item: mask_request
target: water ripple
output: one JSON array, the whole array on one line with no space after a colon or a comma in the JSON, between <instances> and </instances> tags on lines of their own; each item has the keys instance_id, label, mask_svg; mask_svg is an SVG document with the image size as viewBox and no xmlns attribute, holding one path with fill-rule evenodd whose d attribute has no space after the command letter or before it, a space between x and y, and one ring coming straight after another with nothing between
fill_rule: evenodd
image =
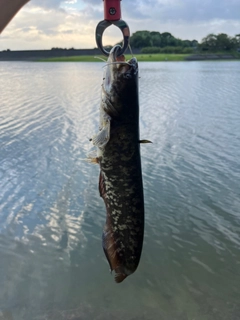
<instances>
[{"instance_id":1,"label":"water ripple","mask_svg":"<svg viewBox=\"0 0 240 320\"><path fill-rule=\"evenodd\" d=\"M0 250L1 254L0 273L0 308L8 308L17 319L33 319L50 309L77 306L80 300L101 307L105 305L131 311L136 314L149 308L164 319L235 319L239 307L240 223L239 209L240 205L240 168L239 164L240 152L239 108L240 92L239 62L183 62L176 63L167 62L163 63L140 63L140 124L141 138L150 140L154 143L141 146L145 198L146 226L143 255L138 270L122 287L113 286L113 279L107 272L108 267L101 248L101 236L105 218L105 207L97 189L99 168L84 161L89 147L89 139L98 128L98 119L102 72L102 64L80 63L0 63L1 112L0 119ZM230 305L221 303L227 296Z\"/></svg>"}]
</instances>

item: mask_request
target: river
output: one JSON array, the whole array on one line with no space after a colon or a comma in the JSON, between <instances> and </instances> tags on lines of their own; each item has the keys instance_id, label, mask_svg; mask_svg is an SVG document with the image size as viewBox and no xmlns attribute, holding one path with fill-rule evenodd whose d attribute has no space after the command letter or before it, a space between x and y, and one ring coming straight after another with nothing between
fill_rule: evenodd
<instances>
[{"instance_id":1,"label":"river","mask_svg":"<svg viewBox=\"0 0 240 320\"><path fill-rule=\"evenodd\" d=\"M0 319L11 320L111 320L156 320L236 320L240 318L240 74L240 61L215 61L211 62L151 62L140 63L140 123L141 139L148 139L154 143L141 146L145 201L145 236L142 257L137 271L120 284L115 283L102 249L101 237L105 219L105 207L98 191L99 166L85 161L90 145L89 138L98 130L99 108L102 76L104 63L62 63L0 62L0 282Z\"/></svg>"}]
</instances>

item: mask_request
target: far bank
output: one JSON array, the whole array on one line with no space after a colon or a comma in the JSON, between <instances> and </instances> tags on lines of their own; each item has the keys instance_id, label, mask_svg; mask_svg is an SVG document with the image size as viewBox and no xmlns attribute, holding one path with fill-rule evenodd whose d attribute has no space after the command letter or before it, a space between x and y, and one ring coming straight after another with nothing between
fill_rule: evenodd
<instances>
[{"instance_id":1,"label":"far bank","mask_svg":"<svg viewBox=\"0 0 240 320\"><path fill-rule=\"evenodd\" d=\"M148 62L153 61L151 62L166 61L197 61L218 60L240 60L240 55L236 56L228 54L196 54L192 55L186 54L143 54L134 54L138 61L143 62ZM97 58L106 59L106 57L101 55L97 55L95 56L82 56L62 57L58 57L46 59L41 59L37 61L44 62L100 62L101 60ZM129 60L132 56L126 53L126 59Z\"/></svg>"},{"instance_id":2,"label":"far bank","mask_svg":"<svg viewBox=\"0 0 240 320\"><path fill-rule=\"evenodd\" d=\"M99 50L97 48L93 49L72 49L50 50L39 50L17 51L12 51L8 50L0 52L0 61L28 61L51 62L97 62L102 61L96 57L99 57L106 60L106 57L101 55ZM138 49L133 50L133 55L137 57L138 61L195 61L218 60L240 60L240 53L236 52L232 53L211 53L181 54L169 53L145 54L141 53ZM129 59L131 58L131 54L126 54L126 58Z\"/></svg>"}]
</instances>

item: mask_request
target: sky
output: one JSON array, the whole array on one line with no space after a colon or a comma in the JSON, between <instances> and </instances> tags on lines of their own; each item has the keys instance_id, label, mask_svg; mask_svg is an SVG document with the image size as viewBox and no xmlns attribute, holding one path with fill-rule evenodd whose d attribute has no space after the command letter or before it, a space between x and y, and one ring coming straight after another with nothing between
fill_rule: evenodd
<instances>
[{"instance_id":1,"label":"sky","mask_svg":"<svg viewBox=\"0 0 240 320\"><path fill-rule=\"evenodd\" d=\"M70 48L74 47L75 49L96 47L95 38L95 31L97 23L103 19L103 0L32 0L22 8L2 33L0 36L0 50L4 50L8 49L13 50L50 49L53 47ZM141 30L157 31L161 32L169 32L174 36L181 39L187 39L191 40L195 39L199 41L209 33L226 33L232 37L240 33L240 0L125 0L121 0L122 19L128 23L131 33ZM104 33L103 45L112 45L121 40L122 38L120 30L111 25Z\"/></svg>"}]
</instances>

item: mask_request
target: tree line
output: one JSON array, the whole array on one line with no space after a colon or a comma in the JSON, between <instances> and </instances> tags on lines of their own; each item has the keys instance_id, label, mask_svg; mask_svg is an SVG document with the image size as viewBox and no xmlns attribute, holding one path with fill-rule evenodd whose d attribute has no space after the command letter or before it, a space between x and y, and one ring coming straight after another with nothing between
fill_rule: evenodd
<instances>
[{"instance_id":1,"label":"tree line","mask_svg":"<svg viewBox=\"0 0 240 320\"><path fill-rule=\"evenodd\" d=\"M182 53L205 52L218 52L238 50L240 51L240 34L238 34L234 37L231 37L224 33L216 34L210 34L203 38L200 43L196 40L184 40L174 37L171 33L167 32L162 33L155 31L147 31L138 31L132 34L130 38L130 43L132 48L142 49L141 50L142 53Z\"/></svg>"},{"instance_id":2,"label":"tree line","mask_svg":"<svg viewBox=\"0 0 240 320\"><path fill-rule=\"evenodd\" d=\"M199 48L203 51L210 51L212 52L223 51L240 50L240 34L235 35L235 37L231 37L224 33L221 33L217 35L213 34L210 34L203 38L201 43L200 44Z\"/></svg>"}]
</instances>

